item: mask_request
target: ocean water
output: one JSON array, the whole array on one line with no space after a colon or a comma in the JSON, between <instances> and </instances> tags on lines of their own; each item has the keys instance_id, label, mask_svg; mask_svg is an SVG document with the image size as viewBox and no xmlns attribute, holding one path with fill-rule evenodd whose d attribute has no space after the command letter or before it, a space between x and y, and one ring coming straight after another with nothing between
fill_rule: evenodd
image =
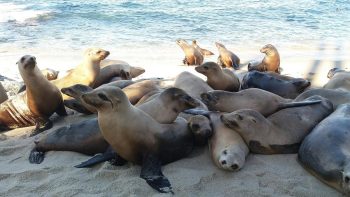
<instances>
[{"instance_id":1,"label":"ocean water","mask_svg":"<svg viewBox=\"0 0 350 197\"><path fill-rule=\"evenodd\" d=\"M295 0L291 1L269 0L248 0L244 1L238 0L225 1L211 0L166 0L162 1L144 0L102 0L94 1L72 0L38 0L34 1L20 0L9 1L5 0L0 0L0 52L13 47L28 48L52 47L66 49L80 49L84 47L95 45L109 47L160 45L174 44L175 40L179 38L189 39L197 39L204 44L213 44L216 40L224 43L244 46L255 45L259 46L266 43L273 43L279 45L291 43L298 43L302 45L307 45L312 42L346 42L350 40L350 0Z\"/></svg>"}]
</instances>

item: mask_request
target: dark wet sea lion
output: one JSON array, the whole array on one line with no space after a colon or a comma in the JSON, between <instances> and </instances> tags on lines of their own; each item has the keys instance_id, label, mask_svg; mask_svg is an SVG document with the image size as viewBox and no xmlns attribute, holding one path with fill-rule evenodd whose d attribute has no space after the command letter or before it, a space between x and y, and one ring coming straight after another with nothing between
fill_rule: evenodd
<instances>
[{"instance_id":1,"label":"dark wet sea lion","mask_svg":"<svg viewBox=\"0 0 350 197\"><path fill-rule=\"evenodd\" d=\"M323 182L348 196L350 195L350 143L349 145L350 137L350 104L339 105L337 110L318 124L304 140L299 148L298 159L304 168L305 168L313 175Z\"/></svg>"},{"instance_id":2,"label":"dark wet sea lion","mask_svg":"<svg viewBox=\"0 0 350 197\"><path fill-rule=\"evenodd\" d=\"M240 82L238 77L229 69L222 69L219 65L214 62L208 62L196 67L195 70L200 73L206 76L208 85L214 89L215 90L237 91L240 89Z\"/></svg>"},{"instance_id":3,"label":"dark wet sea lion","mask_svg":"<svg viewBox=\"0 0 350 197\"><path fill-rule=\"evenodd\" d=\"M218 66L219 65L224 68L234 68L235 70L239 69L240 65L240 58L235 54L227 49L226 48L223 44L216 42L215 44L219 52L218 62Z\"/></svg>"},{"instance_id":4,"label":"dark wet sea lion","mask_svg":"<svg viewBox=\"0 0 350 197\"><path fill-rule=\"evenodd\" d=\"M243 78L241 86L242 89L253 88L257 88L265 90L271 92L280 96L286 98L294 99L300 94L308 87L312 84L309 81L301 78L284 77L276 76L276 74L255 71L251 71L246 74Z\"/></svg>"},{"instance_id":5,"label":"dark wet sea lion","mask_svg":"<svg viewBox=\"0 0 350 197\"><path fill-rule=\"evenodd\" d=\"M85 51L83 61L65 76L56 80L53 80L52 83L58 87L60 89L71 86L77 84L87 85L88 86L93 87L94 84L100 72L100 64L101 60L105 59L110 53L108 51L98 48L90 48ZM62 94L63 100L68 99L70 98L66 95Z\"/></svg>"},{"instance_id":6,"label":"dark wet sea lion","mask_svg":"<svg viewBox=\"0 0 350 197\"><path fill-rule=\"evenodd\" d=\"M308 90L299 95L294 101L300 101L305 99L309 97L314 95L318 95L328 99L329 100L333 103L334 108L336 108L340 105L343 104L350 103L350 92L346 91L339 90L327 89L319 88L321 89L314 89Z\"/></svg>"},{"instance_id":7,"label":"dark wet sea lion","mask_svg":"<svg viewBox=\"0 0 350 197\"><path fill-rule=\"evenodd\" d=\"M265 56L261 63L260 63L257 65L252 65L250 62L248 65L248 70L251 71L255 70L263 72L268 71L277 72L275 73L280 73L280 58L279 54L277 50L273 45L269 44L268 44L263 47L260 50L261 53L265 53Z\"/></svg>"},{"instance_id":8,"label":"dark wet sea lion","mask_svg":"<svg viewBox=\"0 0 350 197\"><path fill-rule=\"evenodd\" d=\"M199 50L192 46L188 44L185 40L181 39L177 39L176 42L181 48L185 54L185 58L183 61L184 64L189 65L201 65L203 62L203 56Z\"/></svg>"},{"instance_id":9,"label":"dark wet sea lion","mask_svg":"<svg viewBox=\"0 0 350 197\"><path fill-rule=\"evenodd\" d=\"M199 46L198 45L196 40L193 40L192 42L192 46L196 48L196 49L200 51L201 54L205 57L214 55L214 53L206 49L204 49Z\"/></svg>"},{"instance_id":10,"label":"dark wet sea lion","mask_svg":"<svg viewBox=\"0 0 350 197\"><path fill-rule=\"evenodd\" d=\"M60 115L67 115L63 103L60 91L43 76L37 66L36 60L35 56L25 55L17 62L20 74L22 77L25 84L26 84L27 90L0 104L0 124L5 130L36 125L35 129L31 135L34 135L46 129L52 128L52 123L48 118L55 112Z\"/></svg>"},{"instance_id":11,"label":"dark wet sea lion","mask_svg":"<svg viewBox=\"0 0 350 197\"><path fill-rule=\"evenodd\" d=\"M165 193L172 192L172 188L170 183L166 177L161 173L161 165L169 163L185 157L192 151L194 144L194 138L192 133L188 130L187 123L184 119L178 119L172 124L160 124L144 112L136 107L132 106L124 92L120 89L115 87L102 87L82 95L83 100L87 103L96 107L98 112L98 120L102 135L106 140L119 155L126 160L142 166L140 177L144 179L153 188L160 192ZM136 119L138 120L138 125L132 122Z\"/></svg>"},{"instance_id":12,"label":"dark wet sea lion","mask_svg":"<svg viewBox=\"0 0 350 197\"><path fill-rule=\"evenodd\" d=\"M337 89L345 91L350 91L350 72L336 68L334 68L329 71L327 76L329 79L329 80L324 86L325 89Z\"/></svg>"},{"instance_id":13,"label":"dark wet sea lion","mask_svg":"<svg viewBox=\"0 0 350 197\"><path fill-rule=\"evenodd\" d=\"M301 107L283 109L272 114L266 118L260 113L256 111L247 109L238 110L234 112L222 115L221 118L225 125L237 131L243 138L248 145L251 152L261 154L288 154L297 152L302 141L316 125L331 113L333 112L333 107L331 101L319 96L313 96L306 99L310 101L315 100L320 100L320 103Z\"/></svg>"}]
</instances>

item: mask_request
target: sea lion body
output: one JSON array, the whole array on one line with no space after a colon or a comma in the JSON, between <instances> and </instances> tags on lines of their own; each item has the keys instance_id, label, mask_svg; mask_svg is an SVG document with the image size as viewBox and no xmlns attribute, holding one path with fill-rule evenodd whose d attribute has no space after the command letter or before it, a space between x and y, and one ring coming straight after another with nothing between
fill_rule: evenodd
<instances>
[{"instance_id":1,"label":"sea lion body","mask_svg":"<svg viewBox=\"0 0 350 197\"><path fill-rule=\"evenodd\" d=\"M196 66L195 70L200 73L206 76L208 85L214 89L215 90L236 91L240 90L240 82L238 77L230 70L225 68L221 69L219 65L213 62L207 62L197 67Z\"/></svg>"},{"instance_id":2,"label":"sea lion body","mask_svg":"<svg viewBox=\"0 0 350 197\"><path fill-rule=\"evenodd\" d=\"M272 114L266 118L260 113L256 111L247 109L238 110L234 112L222 115L221 118L225 125L237 131L243 138L248 145L251 152L261 154L286 154L295 153L298 151L300 144L304 138L319 122L330 114L333 110L332 103L328 100L319 96L313 96L305 100L313 101L311 100L319 100L323 101L317 104L300 107L283 109Z\"/></svg>"},{"instance_id":3,"label":"sea lion body","mask_svg":"<svg viewBox=\"0 0 350 197\"><path fill-rule=\"evenodd\" d=\"M35 57L27 55L22 57L17 63L20 73L27 88L27 90L8 100L0 104L0 125L7 129L11 129L36 125L36 129L32 135L37 133L52 126L52 124L48 118L55 112L61 115L67 115L63 103L60 91L44 77L37 67Z\"/></svg>"},{"instance_id":4,"label":"sea lion body","mask_svg":"<svg viewBox=\"0 0 350 197\"><path fill-rule=\"evenodd\" d=\"M308 90L299 95L298 97L293 100L296 101L300 101L305 99L309 97L314 95L318 95L328 99L329 100L333 103L334 108L337 108L339 105L347 103L350 103L350 92L340 90L336 89L325 89L322 88L318 89L314 89Z\"/></svg>"},{"instance_id":5,"label":"sea lion body","mask_svg":"<svg viewBox=\"0 0 350 197\"><path fill-rule=\"evenodd\" d=\"M235 70L239 69L240 59L237 55L227 49L226 48L223 44L217 42L215 43L218 50L219 51L218 64L219 65L224 68L234 68Z\"/></svg>"},{"instance_id":6,"label":"sea lion body","mask_svg":"<svg viewBox=\"0 0 350 197\"><path fill-rule=\"evenodd\" d=\"M313 175L328 185L334 188L348 196L350 195L350 153L350 146L348 142L350 141L350 104L343 104L338 107L336 111L326 118L315 127L309 135L305 138L300 147L298 155L298 159L304 168L305 168Z\"/></svg>"},{"instance_id":7,"label":"sea lion body","mask_svg":"<svg viewBox=\"0 0 350 197\"><path fill-rule=\"evenodd\" d=\"M340 69L335 68L330 70L327 76L328 76L329 80L324 86L325 89L337 89L345 91L350 91L350 72L345 71Z\"/></svg>"},{"instance_id":8,"label":"sea lion body","mask_svg":"<svg viewBox=\"0 0 350 197\"><path fill-rule=\"evenodd\" d=\"M280 96L286 98L294 99L300 94L308 87L312 84L309 81L301 78L297 78L277 76L274 74L256 71L251 71L246 74L243 78L241 86L241 89L253 88L257 88L265 90L271 92Z\"/></svg>"},{"instance_id":9,"label":"sea lion body","mask_svg":"<svg viewBox=\"0 0 350 197\"><path fill-rule=\"evenodd\" d=\"M261 63L257 65L248 64L248 70L251 71L255 70L263 72L268 71L277 72L275 73L280 73L280 58L279 54L277 50L273 45L269 44L268 44L263 47L260 50L261 53L265 53L265 56Z\"/></svg>"},{"instance_id":10,"label":"sea lion body","mask_svg":"<svg viewBox=\"0 0 350 197\"><path fill-rule=\"evenodd\" d=\"M192 46L198 50L199 50L201 54L205 57L211 56L215 54L214 53L206 49L201 48L197 43L197 41L195 40L192 41Z\"/></svg>"},{"instance_id":11,"label":"sea lion body","mask_svg":"<svg viewBox=\"0 0 350 197\"><path fill-rule=\"evenodd\" d=\"M199 50L198 50L194 47L188 44L185 40L180 39L175 42L181 47L182 51L183 50L185 54L185 58L183 61L184 64L191 65L201 65L203 62L203 56Z\"/></svg>"}]
</instances>

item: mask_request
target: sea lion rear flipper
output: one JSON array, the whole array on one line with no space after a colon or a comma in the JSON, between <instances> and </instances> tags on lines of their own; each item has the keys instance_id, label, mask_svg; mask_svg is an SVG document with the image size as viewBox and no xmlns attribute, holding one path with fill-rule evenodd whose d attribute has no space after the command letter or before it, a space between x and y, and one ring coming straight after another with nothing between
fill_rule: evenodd
<instances>
[{"instance_id":1,"label":"sea lion rear flipper","mask_svg":"<svg viewBox=\"0 0 350 197\"><path fill-rule=\"evenodd\" d=\"M46 120L41 120L37 122L36 123L35 128L30 135L30 137L34 136L44 131L52 128L53 126L53 122L48 119Z\"/></svg>"},{"instance_id":2,"label":"sea lion rear flipper","mask_svg":"<svg viewBox=\"0 0 350 197\"><path fill-rule=\"evenodd\" d=\"M78 165L77 165L73 167L80 168L85 168L90 167L103 162L108 161L113 165L117 166L121 166L125 164L126 162L126 160L125 160L121 157L109 146L109 148L102 154L97 154L91 158L86 161L85 161Z\"/></svg>"},{"instance_id":3,"label":"sea lion rear flipper","mask_svg":"<svg viewBox=\"0 0 350 197\"><path fill-rule=\"evenodd\" d=\"M279 104L278 109L279 110L287 108L298 107L300 107L310 105L317 104L322 102L322 100L315 100L311 101L305 101L297 102L283 103Z\"/></svg>"},{"instance_id":4,"label":"sea lion rear flipper","mask_svg":"<svg viewBox=\"0 0 350 197\"><path fill-rule=\"evenodd\" d=\"M173 193L171 185L169 181L163 174L161 170L161 162L158 157L152 154L148 154L144 155L142 167L140 177L146 180L147 183L154 189L162 193Z\"/></svg>"},{"instance_id":5,"label":"sea lion rear flipper","mask_svg":"<svg viewBox=\"0 0 350 197\"><path fill-rule=\"evenodd\" d=\"M42 152L38 150L35 148L31 150L29 157L29 162L35 164L33 163L38 164L42 163L42 160L43 162L45 156L45 152Z\"/></svg>"}]
</instances>

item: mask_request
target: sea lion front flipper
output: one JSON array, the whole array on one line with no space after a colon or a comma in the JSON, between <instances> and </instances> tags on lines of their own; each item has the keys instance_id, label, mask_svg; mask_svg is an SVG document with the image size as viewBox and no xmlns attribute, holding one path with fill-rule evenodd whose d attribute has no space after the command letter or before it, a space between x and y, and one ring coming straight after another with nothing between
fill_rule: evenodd
<instances>
[{"instance_id":1,"label":"sea lion front flipper","mask_svg":"<svg viewBox=\"0 0 350 197\"><path fill-rule=\"evenodd\" d=\"M44 120L40 120L36 122L35 128L30 135L30 137L34 136L44 131L52 128L53 126L53 122L48 119Z\"/></svg>"},{"instance_id":2,"label":"sea lion front flipper","mask_svg":"<svg viewBox=\"0 0 350 197\"><path fill-rule=\"evenodd\" d=\"M38 164L42 163L42 160L43 162L45 156L45 152L40 151L35 148L32 150L31 151L29 157L29 162L32 163Z\"/></svg>"},{"instance_id":3,"label":"sea lion front flipper","mask_svg":"<svg viewBox=\"0 0 350 197\"><path fill-rule=\"evenodd\" d=\"M63 102L62 102L57 108L55 112L60 116L67 116L68 115Z\"/></svg>"},{"instance_id":4,"label":"sea lion front flipper","mask_svg":"<svg viewBox=\"0 0 350 197\"><path fill-rule=\"evenodd\" d=\"M186 57L183 59L183 64L185 65L189 65Z\"/></svg>"},{"instance_id":5,"label":"sea lion front flipper","mask_svg":"<svg viewBox=\"0 0 350 197\"><path fill-rule=\"evenodd\" d=\"M103 162L108 161L113 165L117 166L121 166L128 162L121 157L109 146L107 150L102 154L97 154L91 158L86 161L85 161L78 165L77 165L73 167L80 168L85 168L90 167Z\"/></svg>"},{"instance_id":6,"label":"sea lion front flipper","mask_svg":"<svg viewBox=\"0 0 350 197\"><path fill-rule=\"evenodd\" d=\"M19 89L17 93L18 94L25 91L26 90L26 86L24 83Z\"/></svg>"},{"instance_id":7,"label":"sea lion front flipper","mask_svg":"<svg viewBox=\"0 0 350 197\"><path fill-rule=\"evenodd\" d=\"M152 154L145 154L143 158L143 162L140 177L146 180L147 183L154 189L162 193L170 193L175 194L173 193L171 185L169 181L163 174L161 170L161 162L158 157Z\"/></svg>"}]
</instances>

